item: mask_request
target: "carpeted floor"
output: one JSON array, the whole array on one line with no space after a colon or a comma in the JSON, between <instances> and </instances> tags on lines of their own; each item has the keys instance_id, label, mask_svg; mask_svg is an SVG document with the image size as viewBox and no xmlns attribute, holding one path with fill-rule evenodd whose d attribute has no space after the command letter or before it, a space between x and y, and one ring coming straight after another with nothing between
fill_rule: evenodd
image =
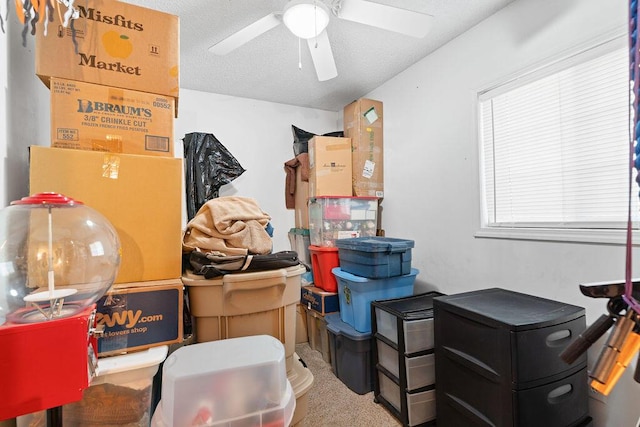
<instances>
[{"instance_id":1,"label":"carpeted floor","mask_svg":"<svg viewBox=\"0 0 640 427\"><path fill-rule=\"evenodd\" d=\"M308 408L306 416L301 423L301 427L395 427L403 425L396 419L380 404L374 403L374 393L370 392L364 395L360 395L352 391L334 375L330 364L324 361L320 352L312 349L308 343L296 344L296 352L314 375L314 382L308 393Z\"/></svg>"}]
</instances>

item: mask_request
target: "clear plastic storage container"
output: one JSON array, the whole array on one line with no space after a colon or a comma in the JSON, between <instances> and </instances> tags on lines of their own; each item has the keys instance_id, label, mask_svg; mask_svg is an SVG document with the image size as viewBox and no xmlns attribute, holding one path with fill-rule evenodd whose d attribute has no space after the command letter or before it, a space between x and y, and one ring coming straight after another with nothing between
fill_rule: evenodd
<instances>
[{"instance_id":1,"label":"clear plastic storage container","mask_svg":"<svg viewBox=\"0 0 640 427\"><path fill-rule=\"evenodd\" d=\"M197 425L247 425L264 426L279 421L279 425L288 425L291 421L295 407L295 395L286 375L284 346L275 338L265 334L183 346L170 355L164 363L161 400L154 414L152 425L174 427Z\"/></svg>"},{"instance_id":2,"label":"clear plastic storage container","mask_svg":"<svg viewBox=\"0 0 640 427\"><path fill-rule=\"evenodd\" d=\"M319 196L309 199L309 228L311 245L326 247L335 247L335 240L340 239L359 237L376 236L377 226L378 198L373 197L353 197Z\"/></svg>"}]
</instances>

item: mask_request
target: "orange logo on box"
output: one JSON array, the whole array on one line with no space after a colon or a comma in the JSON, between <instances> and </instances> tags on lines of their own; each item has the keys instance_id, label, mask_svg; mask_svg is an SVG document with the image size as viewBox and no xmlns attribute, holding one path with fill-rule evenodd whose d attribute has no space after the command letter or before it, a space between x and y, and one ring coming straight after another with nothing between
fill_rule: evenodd
<instances>
[{"instance_id":1,"label":"orange logo on box","mask_svg":"<svg viewBox=\"0 0 640 427\"><path fill-rule=\"evenodd\" d=\"M133 45L130 40L128 36L119 34L115 31L108 31L103 34L102 39L103 45L106 51L110 56L120 58L126 58L130 56L133 50Z\"/></svg>"}]
</instances>

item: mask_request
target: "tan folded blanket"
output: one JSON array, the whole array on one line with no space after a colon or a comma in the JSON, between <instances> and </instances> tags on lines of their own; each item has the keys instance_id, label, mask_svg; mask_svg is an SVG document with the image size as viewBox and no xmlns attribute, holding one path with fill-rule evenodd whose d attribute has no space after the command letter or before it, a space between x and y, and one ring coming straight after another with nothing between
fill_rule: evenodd
<instances>
[{"instance_id":1,"label":"tan folded blanket","mask_svg":"<svg viewBox=\"0 0 640 427\"><path fill-rule=\"evenodd\" d=\"M267 213L263 212L254 199L244 197L231 196L215 198L205 203L187 225L182 246L185 253L198 249L204 252L217 251L227 255L268 254L272 252L272 240L265 228L271 218Z\"/></svg>"}]
</instances>

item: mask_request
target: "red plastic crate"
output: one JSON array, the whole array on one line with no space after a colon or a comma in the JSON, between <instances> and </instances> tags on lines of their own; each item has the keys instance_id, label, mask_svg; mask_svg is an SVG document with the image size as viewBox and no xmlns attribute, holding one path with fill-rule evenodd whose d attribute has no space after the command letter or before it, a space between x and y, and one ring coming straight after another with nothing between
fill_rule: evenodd
<instances>
[{"instance_id":1,"label":"red plastic crate","mask_svg":"<svg viewBox=\"0 0 640 427\"><path fill-rule=\"evenodd\" d=\"M338 248L332 247L322 247L311 245L309 249L311 257L314 281L314 285L328 292L337 292L337 282L335 277L332 272L333 267L339 267L339 259Z\"/></svg>"}]
</instances>

